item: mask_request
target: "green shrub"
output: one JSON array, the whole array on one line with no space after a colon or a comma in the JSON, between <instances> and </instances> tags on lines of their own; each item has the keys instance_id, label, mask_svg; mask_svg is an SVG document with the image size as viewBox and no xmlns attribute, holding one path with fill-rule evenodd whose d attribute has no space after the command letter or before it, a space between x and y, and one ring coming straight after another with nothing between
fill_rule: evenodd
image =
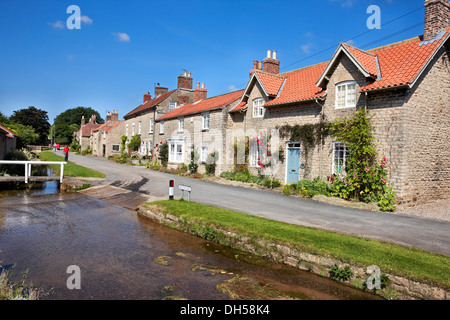
<instances>
[{"instance_id":1,"label":"green shrub","mask_svg":"<svg viewBox=\"0 0 450 320\"><path fill-rule=\"evenodd\" d=\"M337 265L335 264L330 270L329 272L330 276L331 279L339 281L346 281L350 279L353 275L352 271L350 270L349 266L344 267L346 268L341 268Z\"/></svg>"}]
</instances>

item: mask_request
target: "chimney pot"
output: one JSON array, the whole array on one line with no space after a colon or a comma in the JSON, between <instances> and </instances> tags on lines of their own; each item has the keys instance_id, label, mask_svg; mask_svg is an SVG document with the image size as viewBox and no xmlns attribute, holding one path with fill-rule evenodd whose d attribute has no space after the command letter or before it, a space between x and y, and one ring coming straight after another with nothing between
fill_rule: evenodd
<instances>
[{"instance_id":1,"label":"chimney pot","mask_svg":"<svg viewBox=\"0 0 450 320\"><path fill-rule=\"evenodd\" d=\"M202 83L202 89L206 88L205 87L205 85L206 84Z\"/></svg>"},{"instance_id":2,"label":"chimney pot","mask_svg":"<svg viewBox=\"0 0 450 320\"><path fill-rule=\"evenodd\" d=\"M273 59L277 60L276 59L276 57L277 51L274 50L273 53L273 57L272 55Z\"/></svg>"},{"instance_id":3,"label":"chimney pot","mask_svg":"<svg viewBox=\"0 0 450 320\"><path fill-rule=\"evenodd\" d=\"M271 50L267 50L267 58L271 58Z\"/></svg>"},{"instance_id":4,"label":"chimney pot","mask_svg":"<svg viewBox=\"0 0 450 320\"><path fill-rule=\"evenodd\" d=\"M191 77L191 72L189 72L188 75L188 77Z\"/></svg>"}]
</instances>

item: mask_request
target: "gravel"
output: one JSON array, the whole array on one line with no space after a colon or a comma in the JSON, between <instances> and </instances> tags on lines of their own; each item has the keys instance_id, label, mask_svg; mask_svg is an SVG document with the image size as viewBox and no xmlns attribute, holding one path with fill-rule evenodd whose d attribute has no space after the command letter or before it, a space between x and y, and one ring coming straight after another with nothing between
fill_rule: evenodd
<instances>
[{"instance_id":1,"label":"gravel","mask_svg":"<svg viewBox=\"0 0 450 320\"><path fill-rule=\"evenodd\" d=\"M429 218L446 221L450 221L450 198L448 199L442 199L429 202L423 204L415 205L410 207L398 208L397 213L414 215Z\"/></svg>"}]
</instances>

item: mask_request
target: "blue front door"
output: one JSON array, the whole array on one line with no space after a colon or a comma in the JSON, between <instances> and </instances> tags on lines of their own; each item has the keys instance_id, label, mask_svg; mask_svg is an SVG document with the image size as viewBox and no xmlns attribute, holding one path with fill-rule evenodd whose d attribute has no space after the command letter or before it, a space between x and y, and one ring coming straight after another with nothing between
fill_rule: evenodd
<instances>
[{"instance_id":1,"label":"blue front door","mask_svg":"<svg viewBox=\"0 0 450 320\"><path fill-rule=\"evenodd\" d=\"M296 148L289 148L288 146L287 151L287 172L286 183L289 184L293 184L298 182L300 177L299 173L300 165L300 148L294 147Z\"/></svg>"}]
</instances>

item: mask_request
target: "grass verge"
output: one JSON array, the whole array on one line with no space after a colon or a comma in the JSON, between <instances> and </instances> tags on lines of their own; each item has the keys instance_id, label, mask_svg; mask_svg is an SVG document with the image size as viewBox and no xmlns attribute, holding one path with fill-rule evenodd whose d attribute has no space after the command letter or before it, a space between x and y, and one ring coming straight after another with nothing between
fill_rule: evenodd
<instances>
[{"instance_id":1,"label":"grass verge","mask_svg":"<svg viewBox=\"0 0 450 320\"><path fill-rule=\"evenodd\" d=\"M96 171L92 169L77 165L69 161L64 167L64 176L75 177L86 177L101 178L105 178L105 175L103 173ZM55 154L52 152L42 152L37 155L41 160L48 161L64 161L64 158ZM59 176L60 173L60 165L54 165L50 167L52 167Z\"/></svg>"},{"instance_id":2,"label":"grass verge","mask_svg":"<svg viewBox=\"0 0 450 320\"><path fill-rule=\"evenodd\" d=\"M450 258L446 256L390 243L332 232L270 220L233 211L192 202L163 200L149 203L147 205L156 206L165 213L171 214L190 221L192 223L207 226L213 226L256 239L263 239L279 243L285 243L304 252L330 257L348 263L367 266L376 265L384 272L401 276L406 278L439 286L450 290Z\"/></svg>"}]
</instances>

